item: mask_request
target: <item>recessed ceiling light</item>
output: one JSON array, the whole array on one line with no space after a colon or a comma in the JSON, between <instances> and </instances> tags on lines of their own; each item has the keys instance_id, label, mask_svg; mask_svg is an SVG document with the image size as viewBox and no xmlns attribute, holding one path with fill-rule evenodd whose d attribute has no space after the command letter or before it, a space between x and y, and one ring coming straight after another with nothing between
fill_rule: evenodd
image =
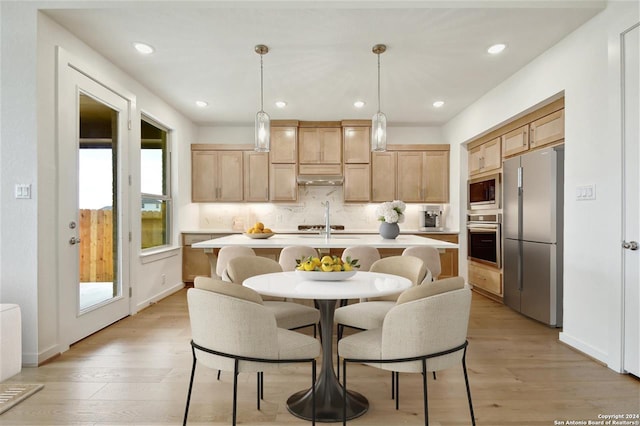
<instances>
[{"instance_id":1,"label":"recessed ceiling light","mask_svg":"<svg viewBox=\"0 0 640 426\"><path fill-rule=\"evenodd\" d=\"M362 108L365 104L365 102L360 100L356 100L358 101L355 101L353 105L354 105L354 107L358 108Z\"/></svg>"},{"instance_id":2,"label":"recessed ceiling light","mask_svg":"<svg viewBox=\"0 0 640 426\"><path fill-rule=\"evenodd\" d=\"M440 100L438 101L433 102L433 106L436 108L438 108L442 107L445 103L446 102Z\"/></svg>"},{"instance_id":3,"label":"recessed ceiling light","mask_svg":"<svg viewBox=\"0 0 640 426\"><path fill-rule=\"evenodd\" d=\"M198 100L195 102L198 107L203 108L207 107L208 106L208 102L200 100Z\"/></svg>"},{"instance_id":4,"label":"recessed ceiling light","mask_svg":"<svg viewBox=\"0 0 640 426\"><path fill-rule=\"evenodd\" d=\"M287 104L287 102L283 101L276 101L275 104L278 108L285 108Z\"/></svg>"},{"instance_id":5,"label":"recessed ceiling light","mask_svg":"<svg viewBox=\"0 0 640 426\"><path fill-rule=\"evenodd\" d=\"M133 44L135 48L139 53L146 55L153 53L155 49L151 46L145 43L137 42Z\"/></svg>"},{"instance_id":6,"label":"recessed ceiling light","mask_svg":"<svg viewBox=\"0 0 640 426\"><path fill-rule=\"evenodd\" d=\"M491 54L497 54L503 51L506 47L506 45L501 43L497 44L495 44L491 46L487 49L487 52Z\"/></svg>"}]
</instances>

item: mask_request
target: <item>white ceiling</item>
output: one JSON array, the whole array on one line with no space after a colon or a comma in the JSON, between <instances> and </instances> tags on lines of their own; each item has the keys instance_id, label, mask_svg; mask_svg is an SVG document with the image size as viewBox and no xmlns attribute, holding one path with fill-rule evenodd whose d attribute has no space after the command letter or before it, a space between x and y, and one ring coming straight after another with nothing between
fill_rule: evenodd
<instances>
[{"instance_id":1,"label":"white ceiling","mask_svg":"<svg viewBox=\"0 0 640 426\"><path fill-rule=\"evenodd\" d=\"M600 1L436 1L331 1L322 3L309 1L239 1L233 2L209 0L190 2L162 1L111 2L110 7L45 10L46 14L198 124L251 124L259 108L260 96L260 56L253 51L256 44L266 44L271 51L264 57L264 109L274 119L326 120L370 119L377 109L377 57L371 50L374 44L383 43L389 47L381 57L381 108L392 125L441 125L602 10L604 4ZM143 41L156 48L154 55L141 56L131 47L134 41ZM493 56L485 52L488 46L499 41L509 46L501 55ZM360 111L353 108L353 102L359 98L367 103ZM202 109L195 106L195 100L209 101L209 107ZM275 100L284 100L289 104L282 110L275 107ZM444 100L446 105L438 110L431 105L436 100Z\"/></svg>"}]
</instances>

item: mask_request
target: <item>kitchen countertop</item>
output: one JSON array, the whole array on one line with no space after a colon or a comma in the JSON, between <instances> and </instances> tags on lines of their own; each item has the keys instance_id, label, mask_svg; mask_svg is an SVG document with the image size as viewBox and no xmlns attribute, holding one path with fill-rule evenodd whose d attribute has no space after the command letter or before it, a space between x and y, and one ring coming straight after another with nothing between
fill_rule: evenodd
<instances>
[{"instance_id":1,"label":"kitchen countertop","mask_svg":"<svg viewBox=\"0 0 640 426\"><path fill-rule=\"evenodd\" d=\"M211 228L209 229L183 230L180 233L199 234L241 234L245 231L215 228ZM401 229L400 234L446 234L451 234L455 235L459 234L459 230L447 229L440 231L403 230ZM331 234L378 234L380 230L374 229L356 229L352 230L345 230L341 231L333 230ZM274 229L275 234L302 234L317 235L318 231L300 231L296 229Z\"/></svg>"},{"instance_id":2,"label":"kitchen countertop","mask_svg":"<svg viewBox=\"0 0 640 426\"><path fill-rule=\"evenodd\" d=\"M296 245L305 245L317 248L341 248L359 245L364 245L379 248L404 248L414 246L429 246L440 249L453 249L458 248L459 244L413 235L401 234L395 239L383 239L379 234L357 234L341 232L334 232L329 240L322 235L314 234L277 234L267 239L253 239L243 235L230 235L192 244L192 248L201 248L205 249L218 248L226 246L246 246L254 248L281 248Z\"/></svg>"}]
</instances>

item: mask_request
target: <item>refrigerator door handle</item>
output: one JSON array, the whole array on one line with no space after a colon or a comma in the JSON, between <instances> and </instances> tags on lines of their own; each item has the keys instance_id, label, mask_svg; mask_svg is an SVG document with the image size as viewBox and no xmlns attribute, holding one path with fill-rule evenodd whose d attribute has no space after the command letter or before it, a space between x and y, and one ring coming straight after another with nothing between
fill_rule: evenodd
<instances>
[{"instance_id":1,"label":"refrigerator door handle","mask_svg":"<svg viewBox=\"0 0 640 426\"><path fill-rule=\"evenodd\" d=\"M522 190L523 184L523 169L522 167L518 167L517 170L517 186L520 192Z\"/></svg>"}]
</instances>

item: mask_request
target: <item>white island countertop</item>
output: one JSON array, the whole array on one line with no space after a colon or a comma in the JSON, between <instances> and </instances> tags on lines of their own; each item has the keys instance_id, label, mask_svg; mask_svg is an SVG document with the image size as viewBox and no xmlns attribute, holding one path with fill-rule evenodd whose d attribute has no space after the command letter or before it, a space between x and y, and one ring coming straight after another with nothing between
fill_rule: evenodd
<instances>
[{"instance_id":1,"label":"white island countertop","mask_svg":"<svg viewBox=\"0 0 640 426\"><path fill-rule=\"evenodd\" d=\"M460 246L454 243L413 235L400 234L396 239L383 239L379 234L354 234L336 233L327 239L324 235L312 234L276 234L267 239L253 239L241 234L235 234L192 244L192 248L213 249L228 246L245 246L253 248L283 248L288 246L301 245L310 246L316 248L343 248L360 245L371 246L377 248L405 248L415 246L428 246L440 249L455 249Z\"/></svg>"}]
</instances>

